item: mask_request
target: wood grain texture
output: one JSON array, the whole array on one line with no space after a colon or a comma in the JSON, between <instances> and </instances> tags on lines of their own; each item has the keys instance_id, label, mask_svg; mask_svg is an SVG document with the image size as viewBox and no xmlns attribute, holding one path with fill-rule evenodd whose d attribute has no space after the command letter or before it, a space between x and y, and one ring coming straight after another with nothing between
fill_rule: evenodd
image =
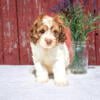
<instances>
[{"instance_id":1,"label":"wood grain texture","mask_svg":"<svg viewBox=\"0 0 100 100\"><path fill-rule=\"evenodd\" d=\"M17 0L17 11L18 21L18 25L19 39L20 52L19 56L20 54L20 64L26 64L24 65L28 64L32 64L32 59L30 50L30 46L29 37L30 27L32 23L34 13L32 12L36 9L33 9L34 3L33 4L32 0Z\"/></svg>"},{"instance_id":2,"label":"wood grain texture","mask_svg":"<svg viewBox=\"0 0 100 100\"><path fill-rule=\"evenodd\" d=\"M96 48L95 45L96 47L95 42L96 44L95 39L95 29L94 31L89 33L88 36L88 57L89 65L96 65ZM94 13L94 10L92 6L93 6L93 0L89 0L88 5L88 6L87 10L93 13Z\"/></svg>"},{"instance_id":3,"label":"wood grain texture","mask_svg":"<svg viewBox=\"0 0 100 100\"><path fill-rule=\"evenodd\" d=\"M99 65L100 65L100 31L98 30L97 29L95 34L96 46L96 64ZM100 16L100 0L97 0L96 4L97 2L96 6L97 4L96 9L96 15ZM100 20L98 24L97 22L96 25L100 25Z\"/></svg>"},{"instance_id":4,"label":"wood grain texture","mask_svg":"<svg viewBox=\"0 0 100 100\"><path fill-rule=\"evenodd\" d=\"M87 44L88 51L88 61L89 65L96 65L96 57L95 53L96 55L95 46L95 32L92 32L88 34L88 46Z\"/></svg>"},{"instance_id":5,"label":"wood grain texture","mask_svg":"<svg viewBox=\"0 0 100 100\"><path fill-rule=\"evenodd\" d=\"M50 11L50 8L58 4L57 0L0 0L0 64L20 64L24 65L29 64L33 64L31 52L30 46L29 35L30 30L31 26L34 21L39 15L43 13L53 16L55 16L55 14L54 13ZM100 31L94 31L88 35L89 40L88 41L88 49L89 65L100 65ZM93 3L94 0L89 0L89 1L85 9L87 9L87 11L86 13L91 10L93 14L94 8L95 10L97 15L100 15L100 9L99 4L100 6L100 0L97 0L97 3L95 7L92 7ZM83 3L83 0L78 0L82 3Z\"/></svg>"},{"instance_id":6,"label":"wood grain texture","mask_svg":"<svg viewBox=\"0 0 100 100\"><path fill-rule=\"evenodd\" d=\"M4 61L3 56L3 35L2 22L2 18L1 5L1 0L0 1L0 64L3 64L3 59Z\"/></svg>"},{"instance_id":7,"label":"wood grain texture","mask_svg":"<svg viewBox=\"0 0 100 100\"><path fill-rule=\"evenodd\" d=\"M48 0L50 1L46 0L41 0L41 4L42 6L43 12L49 15L54 16L56 14L54 13L50 10L50 9L55 6L57 6L58 2L55 0Z\"/></svg>"},{"instance_id":8,"label":"wood grain texture","mask_svg":"<svg viewBox=\"0 0 100 100\"><path fill-rule=\"evenodd\" d=\"M9 1L11 0L1 0L2 16L3 24L3 28L2 26L3 30L3 48L4 52L3 50L4 54L4 64L19 64L18 49L18 42L17 33L17 29L16 14L16 4L15 0Z\"/></svg>"}]
</instances>

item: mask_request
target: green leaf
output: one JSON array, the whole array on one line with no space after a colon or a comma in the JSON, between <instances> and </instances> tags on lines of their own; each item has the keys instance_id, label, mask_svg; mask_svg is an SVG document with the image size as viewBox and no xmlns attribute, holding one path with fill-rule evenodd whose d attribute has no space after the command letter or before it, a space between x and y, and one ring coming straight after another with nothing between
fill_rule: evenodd
<instances>
[{"instance_id":1,"label":"green leaf","mask_svg":"<svg viewBox=\"0 0 100 100\"><path fill-rule=\"evenodd\" d=\"M100 29L100 24L99 26L95 26L96 23L100 22L100 16L96 16L94 17L90 12L87 16L84 12L83 6L79 5L78 6L70 5L69 7L69 11L67 12L66 10L66 13L60 13L58 14L60 18L64 21L65 25L69 27L70 28L73 40L74 41L80 41L78 40L86 41L87 39L87 34L97 29Z\"/></svg>"}]
</instances>

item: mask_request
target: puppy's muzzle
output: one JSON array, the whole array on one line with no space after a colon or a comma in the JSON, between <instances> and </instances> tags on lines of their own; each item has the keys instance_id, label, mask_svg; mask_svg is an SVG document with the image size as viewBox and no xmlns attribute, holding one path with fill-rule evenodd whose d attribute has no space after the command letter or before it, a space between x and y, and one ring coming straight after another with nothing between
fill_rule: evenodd
<instances>
[{"instance_id":1,"label":"puppy's muzzle","mask_svg":"<svg viewBox=\"0 0 100 100\"><path fill-rule=\"evenodd\" d=\"M51 45L53 40L49 38L45 38L45 41L47 45Z\"/></svg>"}]
</instances>

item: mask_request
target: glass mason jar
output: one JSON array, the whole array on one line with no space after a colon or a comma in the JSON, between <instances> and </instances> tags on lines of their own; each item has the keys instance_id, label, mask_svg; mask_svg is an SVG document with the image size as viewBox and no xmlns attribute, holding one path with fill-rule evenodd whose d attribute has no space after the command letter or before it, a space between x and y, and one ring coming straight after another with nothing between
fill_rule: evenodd
<instances>
[{"instance_id":1,"label":"glass mason jar","mask_svg":"<svg viewBox=\"0 0 100 100\"><path fill-rule=\"evenodd\" d=\"M86 44L88 43L84 42L78 41L80 42L73 42L72 44L74 52L73 57L72 64L71 62L70 68L71 72L75 74L79 74L86 73L87 72L88 64L88 51L86 47Z\"/></svg>"}]
</instances>

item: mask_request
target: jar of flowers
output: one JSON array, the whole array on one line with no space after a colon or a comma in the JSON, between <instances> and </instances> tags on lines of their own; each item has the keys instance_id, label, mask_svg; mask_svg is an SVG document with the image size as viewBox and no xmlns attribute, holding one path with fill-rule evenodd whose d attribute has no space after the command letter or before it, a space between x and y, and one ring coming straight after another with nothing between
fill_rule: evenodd
<instances>
[{"instance_id":1,"label":"jar of flowers","mask_svg":"<svg viewBox=\"0 0 100 100\"><path fill-rule=\"evenodd\" d=\"M86 13L86 9L84 9L84 6L86 6L79 3L81 2L78 2L78 3L74 5L73 2L73 0L66 0L63 2L59 1L61 5L57 6L52 9L51 10L57 14L58 14L59 17L64 21L65 25L65 26L70 28L71 34L73 41L72 45L73 47L74 53L73 60L70 66L70 69L72 73L85 73L87 72L88 64L88 51L86 47L87 42L88 38L87 36L90 32L91 35L91 32L96 30L100 28L100 26L95 24L100 21L100 16L95 16L90 12ZM75 0L77 1L79 0Z\"/></svg>"}]
</instances>

